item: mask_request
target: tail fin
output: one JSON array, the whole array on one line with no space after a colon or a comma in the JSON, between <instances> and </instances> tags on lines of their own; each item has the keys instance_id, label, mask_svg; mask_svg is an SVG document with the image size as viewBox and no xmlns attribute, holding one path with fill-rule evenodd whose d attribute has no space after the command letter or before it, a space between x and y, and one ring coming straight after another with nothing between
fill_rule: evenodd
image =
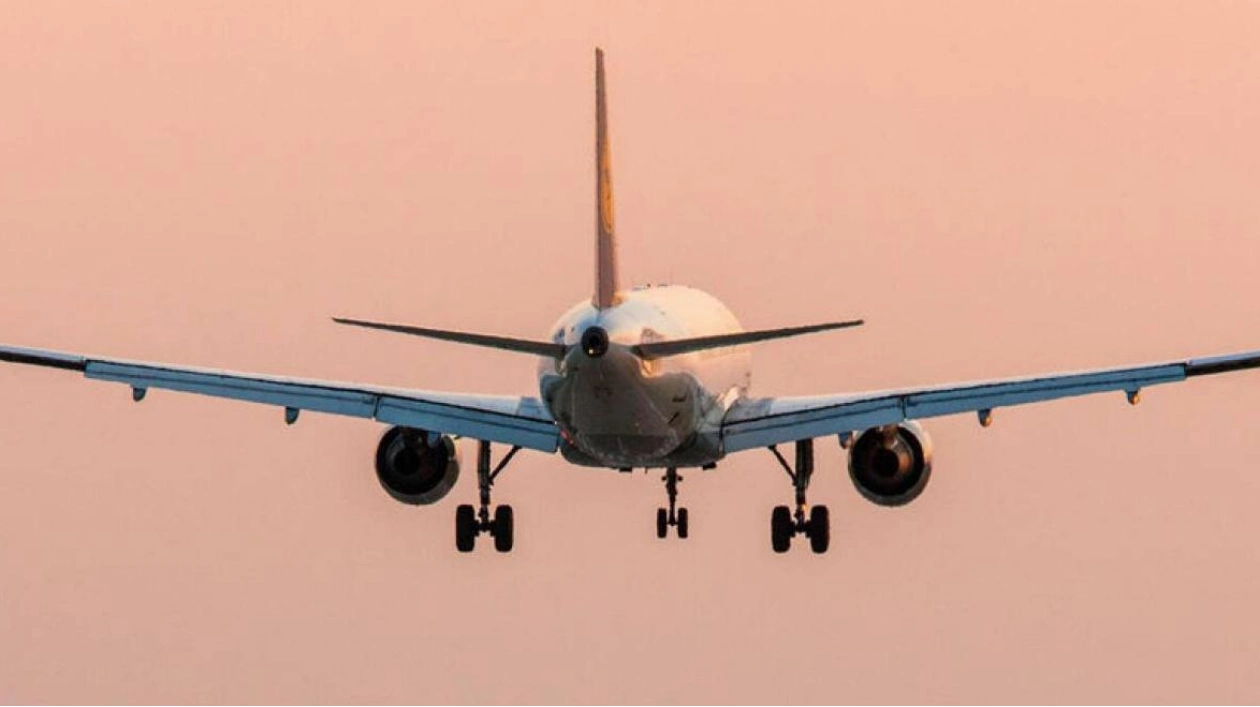
<instances>
[{"instance_id":1,"label":"tail fin","mask_svg":"<svg viewBox=\"0 0 1260 707\"><path fill-rule=\"evenodd\" d=\"M603 309L614 306L618 302L619 285L610 156L606 104L604 61L603 51L597 47L595 51L596 61L596 215L597 240L596 247L596 289L593 303L596 308Z\"/></svg>"}]
</instances>

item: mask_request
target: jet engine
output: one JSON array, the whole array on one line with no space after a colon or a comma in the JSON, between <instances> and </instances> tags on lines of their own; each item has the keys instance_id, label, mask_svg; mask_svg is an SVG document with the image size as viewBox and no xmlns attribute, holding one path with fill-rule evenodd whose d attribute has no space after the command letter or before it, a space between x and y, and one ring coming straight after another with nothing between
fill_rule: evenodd
<instances>
[{"instance_id":1,"label":"jet engine","mask_svg":"<svg viewBox=\"0 0 1260 707\"><path fill-rule=\"evenodd\" d=\"M460 465L455 441L448 436L411 428L395 426L386 431L379 442L375 462L376 473L383 488L397 501L413 505L425 505L436 503L448 494L458 479Z\"/></svg>"},{"instance_id":2,"label":"jet engine","mask_svg":"<svg viewBox=\"0 0 1260 707\"><path fill-rule=\"evenodd\" d=\"M852 444L849 456L849 468L851 479L860 493L869 501L884 506L896 506L905 505L919 496L930 479L932 455L931 441L926 432L915 422L908 421L904 423L866 430Z\"/></svg>"}]
</instances>

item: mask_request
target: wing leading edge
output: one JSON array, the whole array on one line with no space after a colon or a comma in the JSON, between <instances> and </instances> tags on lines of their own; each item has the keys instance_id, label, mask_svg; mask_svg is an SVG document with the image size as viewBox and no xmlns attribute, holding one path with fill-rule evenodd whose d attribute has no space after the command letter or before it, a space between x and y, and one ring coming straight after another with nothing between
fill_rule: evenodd
<instances>
[{"instance_id":1,"label":"wing leading edge","mask_svg":"<svg viewBox=\"0 0 1260 707\"><path fill-rule=\"evenodd\" d=\"M724 448L727 453L805 439L863 430L913 419L922 419L968 412L978 413L985 419L993 409L1104 392L1125 392L1134 403L1141 389L1153 385L1183 381L1191 377L1260 368L1260 350L1238 354L1194 359L1132 367L958 384L925 388L831 396L751 399L737 402L728 413L722 427Z\"/></svg>"},{"instance_id":2,"label":"wing leading edge","mask_svg":"<svg viewBox=\"0 0 1260 707\"><path fill-rule=\"evenodd\" d=\"M121 383L131 386L135 400L143 399L149 388L177 391L284 407L286 421L294 422L298 413L305 410L345 416L373 419L384 423L405 426L552 453L558 448L558 429L540 401L534 398L445 393L382 388L352 384L261 375L95 357L40 349L0 346L0 361L82 372L86 378Z\"/></svg>"}]
</instances>

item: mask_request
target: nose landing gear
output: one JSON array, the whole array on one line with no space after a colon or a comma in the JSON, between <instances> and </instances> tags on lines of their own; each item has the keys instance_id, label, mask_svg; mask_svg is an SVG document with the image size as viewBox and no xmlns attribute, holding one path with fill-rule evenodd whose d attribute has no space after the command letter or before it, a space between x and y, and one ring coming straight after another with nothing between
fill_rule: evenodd
<instances>
[{"instance_id":1,"label":"nose landing gear","mask_svg":"<svg viewBox=\"0 0 1260 707\"><path fill-rule=\"evenodd\" d=\"M795 511L784 505L774 507L771 517L771 531L772 549L777 553L787 552L795 535L804 535L809 539L811 550L817 554L823 554L829 549L830 533L829 509L821 505L808 508L806 494L814 468L814 451L812 438L796 442L795 470L787 461L774 445L769 448L792 481L795 492Z\"/></svg>"},{"instance_id":2,"label":"nose landing gear","mask_svg":"<svg viewBox=\"0 0 1260 707\"><path fill-rule=\"evenodd\" d=\"M678 492L676 485L684 479L677 472L677 468L668 468L662 479L665 483L669 501L669 509L658 508L656 519L656 525L657 537L662 539L667 536L669 527L675 527L678 538L685 539L689 536L689 517L687 508L677 508L676 504Z\"/></svg>"},{"instance_id":3,"label":"nose landing gear","mask_svg":"<svg viewBox=\"0 0 1260 707\"><path fill-rule=\"evenodd\" d=\"M456 544L458 552L467 553L474 549L476 537L482 533L488 533L493 537L495 549L500 552L510 552L514 545L514 511L511 505L500 505L494 508L493 518L490 511L491 491L494 481L521 448L515 445L491 472L490 465L491 448L489 442L479 440L477 467L480 501L478 510L468 503L457 507L455 520Z\"/></svg>"}]
</instances>

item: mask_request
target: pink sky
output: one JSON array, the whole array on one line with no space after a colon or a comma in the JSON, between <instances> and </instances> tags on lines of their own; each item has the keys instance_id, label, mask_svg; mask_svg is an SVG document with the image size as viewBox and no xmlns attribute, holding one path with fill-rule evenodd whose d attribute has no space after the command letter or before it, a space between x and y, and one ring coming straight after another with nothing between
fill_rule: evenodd
<instances>
[{"instance_id":1,"label":"pink sky","mask_svg":"<svg viewBox=\"0 0 1260 707\"><path fill-rule=\"evenodd\" d=\"M592 288L592 47L607 49L618 224L625 280L692 283L724 299L751 328L864 316L867 328L760 347L753 381L758 394L835 392L1128 363L1260 348L1260 138L1260 5L1238 2L965 2L941 3L572 3L556 4L11 2L0 13L0 343L433 389L532 394L532 359L333 326L333 314L535 337ZM770 553L768 514L791 490L768 453L753 451L684 477L692 539L656 541L652 515L665 496L657 475L589 472L537 454L521 455L495 489L517 512L517 552L456 555L453 507L476 496L470 473L442 505L417 510L389 500L370 468L380 425L312 414L286 429L279 410L155 391L137 407L126 389L54 371L2 366L0 382L0 701L981 702L1254 702L1260 698L1260 439L1254 435L1260 373L1151 389L1136 409L1119 394L998 412L989 431L967 416L928 422L938 453L933 483L915 504L892 512L864 502L851 487L836 443L824 439L811 500L832 507L832 553Z\"/></svg>"}]
</instances>

